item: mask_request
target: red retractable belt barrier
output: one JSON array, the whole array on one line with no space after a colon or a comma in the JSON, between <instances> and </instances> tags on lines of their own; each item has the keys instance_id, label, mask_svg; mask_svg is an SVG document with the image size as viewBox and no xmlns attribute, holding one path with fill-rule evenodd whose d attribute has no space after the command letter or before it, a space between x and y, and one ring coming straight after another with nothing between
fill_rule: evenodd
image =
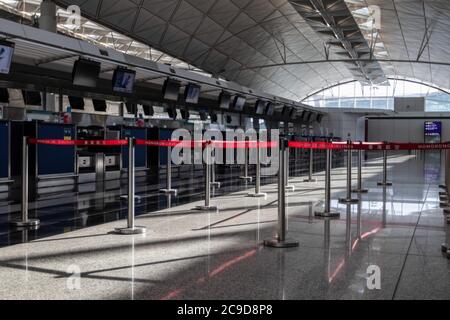
<instances>
[{"instance_id":1,"label":"red retractable belt barrier","mask_svg":"<svg viewBox=\"0 0 450 320\"><path fill-rule=\"evenodd\" d=\"M159 147L202 147L210 145L216 148L232 148L236 149L243 148L268 148L275 147L279 144L277 142L255 141L199 141L177 140L148 140L136 139L136 145L152 146ZM52 139L44 139L28 138L28 144L58 145L63 146L123 146L128 144L128 140L74 140Z\"/></svg>"},{"instance_id":2,"label":"red retractable belt barrier","mask_svg":"<svg viewBox=\"0 0 450 320\"><path fill-rule=\"evenodd\" d=\"M41 139L32 138L28 139L28 144L39 144L48 145L71 146L75 146L73 145L80 146L121 146L129 144L127 140L74 140L52 139Z\"/></svg>"},{"instance_id":3,"label":"red retractable belt barrier","mask_svg":"<svg viewBox=\"0 0 450 320\"><path fill-rule=\"evenodd\" d=\"M324 150L328 149L335 150L346 150L350 149L359 150L375 150L373 151L382 150L439 150L450 149L450 142L440 143L394 143L372 142L355 143L339 142L301 142L291 141L288 146L292 148L313 149L317 149Z\"/></svg>"}]
</instances>

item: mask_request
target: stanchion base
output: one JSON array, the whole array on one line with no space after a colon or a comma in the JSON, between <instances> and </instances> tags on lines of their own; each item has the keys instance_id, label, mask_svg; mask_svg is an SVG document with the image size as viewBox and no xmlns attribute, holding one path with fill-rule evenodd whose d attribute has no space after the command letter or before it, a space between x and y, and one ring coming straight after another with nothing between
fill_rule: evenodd
<instances>
[{"instance_id":1,"label":"stanchion base","mask_svg":"<svg viewBox=\"0 0 450 320\"><path fill-rule=\"evenodd\" d=\"M355 204L359 203L359 199L355 199L351 198L347 199L348 198L341 198L340 200L339 198L339 203L344 204Z\"/></svg>"},{"instance_id":2,"label":"stanchion base","mask_svg":"<svg viewBox=\"0 0 450 320\"><path fill-rule=\"evenodd\" d=\"M339 219L340 217L340 213L338 212L315 212L315 216L316 218L327 219Z\"/></svg>"},{"instance_id":3,"label":"stanchion base","mask_svg":"<svg viewBox=\"0 0 450 320\"><path fill-rule=\"evenodd\" d=\"M443 196L448 196L448 193L444 191L442 191L438 193L440 194L438 195Z\"/></svg>"},{"instance_id":4,"label":"stanchion base","mask_svg":"<svg viewBox=\"0 0 450 320\"><path fill-rule=\"evenodd\" d=\"M116 228L114 231L115 234L129 235L140 234L145 234L146 232L146 227L136 226L133 228L127 228L129 227L123 228Z\"/></svg>"},{"instance_id":5,"label":"stanchion base","mask_svg":"<svg viewBox=\"0 0 450 320\"><path fill-rule=\"evenodd\" d=\"M219 182L211 182L211 186L218 188L220 188L221 187L221 183Z\"/></svg>"},{"instance_id":6,"label":"stanchion base","mask_svg":"<svg viewBox=\"0 0 450 320\"><path fill-rule=\"evenodd\" d=\"M392 182L378 182L377 185L380 186L392 186Z\"/></svg>"},{"instance_id":7,"label":"stanchion base","mask_svg":"<svg viewBox=\"0 0 450 320\"><path fill-rule=\"evenodd\" d=\"M218 211L218 207L216 206L196 206L193 210L209 212L214 211Z\"/></svg>"},{"instance_id":8,"label":"stanchion base","mask_svg":"<svg viewBox=\"0 0 450 320\"><path fill-rule=\"evenodd\" d=\"M242 176L240 177L239 178L239 179L244 180L250 182L252 182L252 179L254 178L250 177Z\"/></svg>"},{"instance_id":9,"label":"stanchion base","mask_svg":"<svg viewBox=\"0 0 450 320\"><path fill-rule=\"evenodd\" d=\"M288 185L284 188L288 191L295 191L295 186L292 185Z\"/></svg>"},{"instance_id":10,"label":"stanchion base","mask_svg":"<svg viewBox=\"0 0 450 320\"><path fill-rule=\"evenodd\" d=\"M12 221L9 223L13 226L20 228L31 228L38 227L40 224L40 220L38 219L29 219L25 221Z\"/></svg>"},{"instance_id":11,"label":"stanchion base","mask_svg":"<svg viewBox=\"0 0 450 320\"><path fill-rule=\"evenodd\" d=\"M247 197L248 196L249 197L260 198L264 198L268 195L265 193L248 193Z\"/></svg>"},{"instance_id":12,"label":"stanchion base","mask_svg":"<svg viewBox=\"0 0 450 320\"><path fill-rule=\"evenodd\" d=\"M309 179L304 179L303 182L317 182L317 179L311 178L312 179L307 178Z\"/></svg>"},{"instance_id":13,"label":"stanchion base","mask_svg":"<svg viewBox=\"0 0 450 320\"><path fill-rule=\"evenodd\" d=\"M128 195L124 195L120 196L120 199L126 201L128 200ZM141 201L141 197L136 195L135 196L135 201L139 201L137 202Z\"/></svg>"},{"instance_id":14,"label":"stanchion base","mask_svg":"<svg viewBox=\"0 0 450 320\"><path fill-rule=\"evenodd\" d=\"M449 245L445 243L441 245L441 248L442 252L446 253L449 249Z\"/></svg>"},{"instance_id":15,"label":"stanchion base","mask_svg":"<svg viewBox=\"0 0 450 320\"><path fill-rule=\"evenodd\" d=\"M158 192L163 193L167 195L172 195L176 196L177 194L177 190L175 189L162 189Z\"/></svg>"},{"instance_id":16,"label":"stanchion base","mask_svg":"<svg viewBox=\"0 0 450 320\"><path fill-rule=\"evenodd\" d=\"M354 193L367 193L370 191L367 189L355 189L351 191Z\"/></svg>"},{"instance_id":17,"label":"stanchion base","mask_svg":"<svg viewBox=\"0 0 450 320\"><path fill-rule=\"evenodd\" d=\"M299 246L299 242L291 239L286 239L283 241L278 240L280 239L275 238L273 239L264 240L263 244L267 247L278 248L290 248L297 247Z\"/></svg>"},{"instance_id":18,"label":"stanchion base","mask_svg":"<svg viewBox=\"0 0 450 320\"><path fill-rule=\"evenodd\" d=\"M439 185L439 188L443 189L447 189L447 186L445 185Z\"/></svg>"},{"instance_id":19,"label":"stanchion base","mask_svg":"<svg viewBox=\"0 0 450 320\"><path fill-rule=\"evenodd\" d=\"M445 208L449 207L449 203L447 202L440 202L439 204L440 208Z\"/></svg>"}]
</instances>

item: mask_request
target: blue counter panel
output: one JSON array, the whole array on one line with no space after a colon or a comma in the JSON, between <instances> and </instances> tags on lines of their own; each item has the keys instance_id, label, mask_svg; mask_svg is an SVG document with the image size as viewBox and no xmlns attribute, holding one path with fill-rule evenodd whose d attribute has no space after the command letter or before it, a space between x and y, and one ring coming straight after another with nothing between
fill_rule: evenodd
<instances>
[{"instance_id":1,"label":"blue counter panel","mask_svg":"<svg viewBox=\"0 0 450 320\"><path fill-rule=\"evenodd\" d=\"M0 178L9 178L9 145L10 141L9 134L9 124L10 123L1 121L0 124Z\"/></svg>"},{"instance_id":2,"label":"blue counter panel","mask_svg":"<svg viewBox=\"0 0 450 320\"><path fill-rule=\"evenodd\" d=\"M63 146L41 145L37 145L37 161L38 175L67 174L75 173L75 146ZM70 126L66 126L50 124L39 124L37 130L37 137L40 139L74 139L74 129Z\"/></svg>"},{"instance_id":3,"label":"blue counter panel","mask_svg":"<svg viewBox=\"0 0 450 320\"><path fill-rule=\"evenodd\" d=\"M122 128L122 138L124 139L129 137L133 137L137 139L141 139L146 140L147 138L147 130L143 128ZM135 146L135 167L138 168L146 167L146 146ZM122 160L123 168L128 168L128 146L123 146L122 149Z\"/></svg>"}]
</instances>

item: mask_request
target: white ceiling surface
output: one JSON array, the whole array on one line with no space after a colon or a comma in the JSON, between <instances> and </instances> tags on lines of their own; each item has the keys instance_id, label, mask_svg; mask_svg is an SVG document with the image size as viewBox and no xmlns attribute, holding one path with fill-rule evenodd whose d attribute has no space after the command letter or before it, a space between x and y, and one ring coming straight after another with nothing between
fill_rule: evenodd
<instances>
[{"instance_id":1,"label":"white ceiling surface","mask_svg":"<svg viewBox=\"0 0 450 320\"><path fill-rule=\"evenodd\" d=\"M287 0L56 0L57 4L68 5L76 4L80 6L84 15L109 27L214 74L219 74L232 81L297 101L313 91L353 77L344 64L338 63L303 64L247 70L239 68L280 63L291 62L325 59L324 43ZM426 16L428 31L431 35L427 46L419 60L426 61L446 61L450 55L450 0L425 0L425 15L422 0L366 0L367 5L378 5L381 9L381 38L390 59L417 59L426 29L424 16ZM392 63L393 69L381 62L386 75L394 75L413 78L436 84L441 87L450 88L450 67L439 65L400 63ZM340 59L331 52L330 59Z\"/></svg>"}]
</instances>

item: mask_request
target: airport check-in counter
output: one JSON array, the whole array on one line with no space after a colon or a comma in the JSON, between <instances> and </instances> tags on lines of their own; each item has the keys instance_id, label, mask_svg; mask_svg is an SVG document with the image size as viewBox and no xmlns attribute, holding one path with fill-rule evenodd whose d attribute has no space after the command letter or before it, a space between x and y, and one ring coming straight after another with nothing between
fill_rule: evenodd
<instances>
[{"instance_id":1,"label":"airport check-in counter","mask_svg":"<svg viewBox=\"0 0 450 320\"><path fill-rule=\"evenodd\" d=\"M11 178L11 171L10 150L11 146L10 139L10 125L9 121L0 121L0 200L8 198L8 194L9 188L13 181Z\"/></svg>"},{"instance_id":2,"label":"airport check-in counter","mask_svg":"<svg viewBox=\"0 0 450 320\"><path fill-rule=\"evenodd\" d=\"M31 198L35 197L36 195L64 191L73 191L76 186L76 171L75 150L75 146L35 145L29 145L29 171L30 193ZM24 136L40 139L55 139L70 140L75 139L75 126L70 124L49 123L33 120L35 121L11 121L11 175L16 180L16 184L19 185L22 174L22 148Z\"/></svg>"},{"instance_id":3,"label":"airport check-in counter","mask_svg":"<svg viewBox=\"0 0 450 320\"><path fill-rule=\"evenodd\" d=\"M100 146L77 146L77 168L79 187L80 191L89 188L84 191L89 191L92 187L84 186L81 184L94 182L97 183L102 183L107 180L120 180L121 160L121 148ZM77 126L77 140L92 140L119 139L119 135L112 134L102 126ZM107 187L118 187L111 183L108 183Z\"/></svg>"}]
</instances>

